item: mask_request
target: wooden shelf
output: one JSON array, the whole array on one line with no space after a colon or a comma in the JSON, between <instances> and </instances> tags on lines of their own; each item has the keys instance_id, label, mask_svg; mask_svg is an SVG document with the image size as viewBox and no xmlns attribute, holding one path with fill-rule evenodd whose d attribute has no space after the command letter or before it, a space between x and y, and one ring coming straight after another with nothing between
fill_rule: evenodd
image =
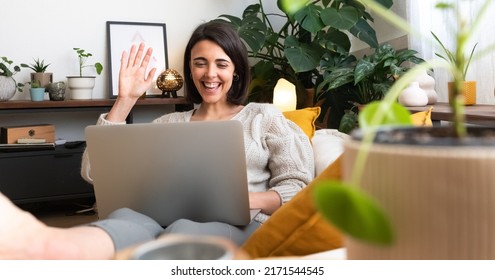
<instances>
[{"instance_id":1,"label":"wooden shelf","mask_svg":"<svg viewBox=\"0 0 495 280\"><path fill-rule=\"evenodd\" d=\"M47 101L38 101L36 102L28 100L15 100L0 102L0 110L31 109L46 109L69 108L83 108L106 107L111 107L114 103L116 99L93 99L91 100L75 100L53 101L45 100ZM138 100L136 106L153 105L190 105L183 96L176 98L146 98Z\"/></svg>"},{"instance_id":2,"label":"wooden shelf","mask_svg":"<svg viewBox=\"0 0 495 280\"><path fill-rule=\"evenodd\" d=\"M477 105L465 106L465 118L466 123L479 125L490 126L495 126L495 105L481 104L475 104ZM438 102L437 104L431 105L420 107L407 107L410 112L414 113L428 110L430 106L434 107L433 108L431 118L434 121L453 121L453 116L449 104L444 102Z\"/></svg>"}]
</instances>

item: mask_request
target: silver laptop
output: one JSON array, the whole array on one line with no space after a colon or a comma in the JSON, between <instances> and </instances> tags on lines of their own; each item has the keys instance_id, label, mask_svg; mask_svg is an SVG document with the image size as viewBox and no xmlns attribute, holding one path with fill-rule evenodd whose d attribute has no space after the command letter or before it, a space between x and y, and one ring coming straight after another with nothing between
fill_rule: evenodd
<instances>
[{"instance_id":1,"label":"silver laptop","mask_svg":"<svg viewBox=\"0 0 495 280\"><path fill-rule=\"evenodd\" d=\"M239 121L219 121L155 124L136 124L105 126L87 126L85 132L91 167L91 175L94 181L94 189L99 217L103 218L116 209L126 207L149 216L154 219L163 226L167 226L178 219L184 218L200 222L224 222L234 225L245 225L249 223L253 214L249 209L246 164L242 125Z\"/></svg>"}]
</instances>

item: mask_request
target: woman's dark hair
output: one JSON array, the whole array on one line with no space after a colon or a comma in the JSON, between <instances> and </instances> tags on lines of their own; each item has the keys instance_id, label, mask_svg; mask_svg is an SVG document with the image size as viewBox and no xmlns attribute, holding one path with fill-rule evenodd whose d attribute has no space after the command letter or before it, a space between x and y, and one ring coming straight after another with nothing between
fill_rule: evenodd
<instances>
[{"instance_id":1,"label":"woman's dark hair","mask_svg":"<svg viewBox=\"0 0 495 280\"><path fill-rule=\"evenodd\" d=\"M235 67L235 73L239 76L238 79L234 79L232 86L227 95L227 101L234 104L239 105L244 104L247 96L247 92L250 81L250 71L248 59L247 50L244 44L235 30L229 23L217 21L210 21L199 26L195 29L186 47L184 57L184 69L185 91L185 96L188 101L197 104L202 103L202 98L194 84L191 75L190 61L192 48L199 42L205 40L211 41L219 45L232 61Z\"/></svg>"}]
</instances>

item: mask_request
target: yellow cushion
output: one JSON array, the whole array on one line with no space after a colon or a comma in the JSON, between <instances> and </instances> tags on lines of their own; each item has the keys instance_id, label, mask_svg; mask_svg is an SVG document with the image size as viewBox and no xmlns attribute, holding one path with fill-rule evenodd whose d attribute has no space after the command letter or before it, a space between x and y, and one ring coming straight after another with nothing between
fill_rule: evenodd
<instances>
[{"instance_id":1,"label":"yellow cushion","mask_svg":"<svg viewBox=\"0 0 495 280\"><path fill-rule=\"evenodd\" d=\"M274 213L261 227L257 229L243 245L241 248L253 258L279 257L282 256L297 256L306 255L339 248L343 246L343 235L317 212L313 199L313 190L316 181L341 178L341 161L340 157L325 170L306 187Z\"/></svg>"},{"instance_id":2,"label":"yellow cushion","mask_svg":"<svg viewBox=\"0 0 495 280\"><path fill-rule=\"evenodd\" d=\"M430 107L428 110L420 112L415 113L411 115L412 121L415 126L432 126L431 113L433 107Z\"/></svg>"},{"instance_id":3,"label":"yellow cushion","mask_svg":"<svg viewBox=\"0 0 495 280\"><path fill-rule=\"evenodd\" d=\"M292 111L287 111L283 112L284 116L299 126L307 136L311 139L314 135L315 129L315 122L320 113L321 109L320 107L310 107L306 108Z\"/></svg>"}]
</instances>

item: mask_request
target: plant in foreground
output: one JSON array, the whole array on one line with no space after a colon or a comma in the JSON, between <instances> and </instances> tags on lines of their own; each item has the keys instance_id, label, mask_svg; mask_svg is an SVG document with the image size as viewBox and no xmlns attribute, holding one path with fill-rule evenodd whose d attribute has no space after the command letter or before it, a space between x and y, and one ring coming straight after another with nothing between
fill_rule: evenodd
<instances>
[{"instance_id":1,"label":"plant in foreground","mask_svg":"<svg viewBox=\"0 0 495 280\"><path fill-rule=\"evenodd\" d=\"M360 126L363 133L360 150L352 170L350 182L334 181L320 182L315 191L315 198L317 206L322 214L347 235L366 241L384 244L393 244L394 237L393 230L387 215L376 202L359 190L360 181L365 167L366 160L378 129L384 126L404 126L412 124L409 111L397 102L397 98L405 87L421 72L428 69L440 67L446 68L453 75L454 87L454 99L451 106L454 117L453 130L458 138L466 137L467 131L464 119L464 108L461 87L465 71L471 60L473 51L467 56L465 50L470 38L474 34L489 6L494 0L485 0L471 25L459 15L458 6L448 3L440 3L436 5L437 8L453 11L457 16L458 25L455 34L455 49L452 53L452 59L439 59L427 61L416 66L394 83L383 100L370 103L359 115ZM358 0L394 25L408 33L412 33L428 38L414 31L406 21L394 13L373 0ZM494 49L495 45L491 45L479 53L486 54L490 50ZM289 4L292 0L280 0Z\"/></svg>"}]
</instances>

